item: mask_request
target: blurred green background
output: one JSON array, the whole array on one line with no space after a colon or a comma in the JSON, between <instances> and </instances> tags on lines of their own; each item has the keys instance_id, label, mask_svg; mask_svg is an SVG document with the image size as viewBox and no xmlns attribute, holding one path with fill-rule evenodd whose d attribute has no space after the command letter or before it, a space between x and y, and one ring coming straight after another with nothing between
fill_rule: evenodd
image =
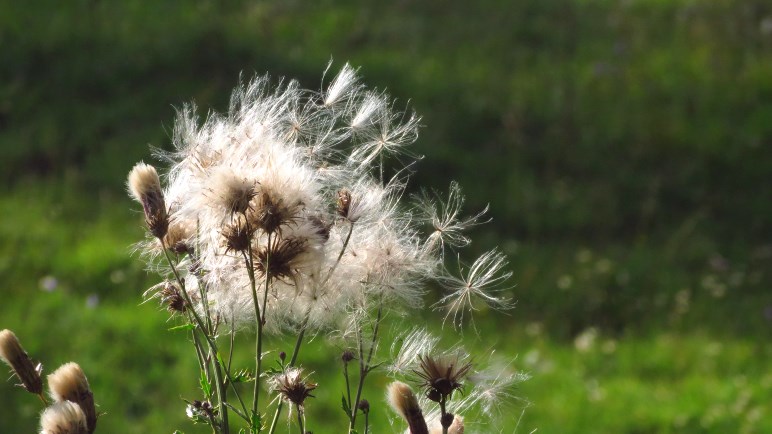
<instances>
[{"instance_id":1,"label":"blurred green background","mask_svg":"<svg viewBox=\"0 0 772 434\"><path fill-rule=\"evenodd\" d=\"M410 185L444 189L453 178L465 188L470 213L490 202L493 222L477 230L470 254L499 246L510 256L518 307L508 316L479 311L480 337L465 335L473 350L492 350L534 376L516 391L527 400L506 405L499 425L469 425L468 432L543 433L772 433L772 139L772 4L764 0L567 0L376 2L334 1L34 1L0 1L0 328L13 328L28 351L50 371L66 361L77 360L89 376L103 415L97 433L208 432L185 421L183 398L196 399L195 361L184 335L167 332L167 315L151 304L140 305L142 291L155 282L127 247L142 237L141 217L124 192L125 175L137 160L151 161L149 145L169 149L175 108L193 99L203 110L223 110L239 78L265 73L299 79L307 88L320 89L322 71L331 58L334 71L348 61L359 68L366 84L387 91L422 115L424 127L415 151L426 156ZM314 433L343 433L336 349L319 338L300 356L322 385L309 410ZM9 383L0 385L0 433L35 432L40 404ZM374 405L374 432L396 432L401 425L388 426L380 376L366 395ZM444 330L446 342L457 341L452 330ZM426 313L429 323L439 323L438 314Z\"/></svg>"}]
</instances>

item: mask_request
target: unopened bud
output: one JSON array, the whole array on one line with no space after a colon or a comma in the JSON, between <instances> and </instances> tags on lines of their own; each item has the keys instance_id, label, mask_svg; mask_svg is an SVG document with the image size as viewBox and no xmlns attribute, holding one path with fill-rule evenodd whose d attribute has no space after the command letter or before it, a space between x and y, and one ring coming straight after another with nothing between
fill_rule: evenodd
<instances>
[{"instance_id":1,"label":"unopened bud","mask_svg":"<svg viewBox=\"0 0 772 434\"><path fill-rule=\"evenodd\" d=\"M341 358L344 363L347 363L351 361L355 358L353 351L349 350L346 350L342 352Z\"/></svg>"},{"instance_id":2,"label":"unopened bud","mask_svg":"<svg viewBox=\"0 0 772 434\"><path fill-rule=\"evenodd\" d=\"M365 414L369 413L370 407L369 401L365 399L361 399L358 405L358 409L362 411Z\"/></svg>"},{"instance_id":3,"label":"unopened bud","mask_svg":"<svg viewBox=\"0 0 772 434\"><path fill-rule=\"evenodd\" d=\"M21 382L21 386L31 393L38 394L42 394L42 381L41 377L42 365L34 363L21 346L14 333L9 330L2 330L0 333L0 356L12 369Z\"/></svg>"},{"instance_id":4,"label":"unopened bud","mask_svg":"<svg viewBox=\"0 0 772 434\"><path fill-rule=\"evenodd\" d=\"M161 186L159 177L155 168L144 163L140 162L129 172L128 185L130 193L136 200L142 204L146 223L151 233L158 238L162 240L167 233L169 224L169 219Z\"/></svg>"}]
</instances>

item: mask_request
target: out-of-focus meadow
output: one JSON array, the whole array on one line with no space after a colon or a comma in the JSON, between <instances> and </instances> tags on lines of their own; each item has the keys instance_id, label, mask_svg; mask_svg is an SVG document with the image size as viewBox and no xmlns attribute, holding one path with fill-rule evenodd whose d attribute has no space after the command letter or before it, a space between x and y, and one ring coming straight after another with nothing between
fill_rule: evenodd
<instances>
[{"instance_id":1,"label":"out-of-focus meadow","mask_svg":"<svg viewBox=\"0 0 772 434\"><path fill-rule=\"evenodd\" d=\"M183 398L195 399L196 361L183 333L168 332L167 315L152 303L140 305L143 291L154 282L128 247L143 236L142 218L125 193L125 175L136 161L152 162L149 145L169 149L175 108L193 99L203 110L223 110L239 78L260 74L299 79L306 88L321 89L325 64L333 58L333 72L347 61L358 67L367 85L384 89L423 116L423 130L414 151L425 156L410 184L444 190L453 178L463 185L470 214L490 203L491 224L478 228L471 249L479 253L499 244L510 257L517 308L508 315L478 311L479 338L469 330L464 336L474 349L514 358L512 365L533 375L516 393L531 402L515 401L502 411L504 433L772 433L772 4L764 0L476 1L417 2L291 1L138 1L85 0L0 2L0 303L0 327L13 329L34 358L44 361L47 373L71 359L83 365L103 413L97 433L208 432L185 421ZM319 338L300 355L321 385L308 407L315 434L344 432L336 349ZM9 383L0 385L0 433L34 432L41 404ZM365 394L373 405L374 432L390 432L382 389L386 381L379 378ZM439 324L440 315L426 311L427 323ZM468 426L469 432L489 432L490 426ZM445 341L455 343L454 331L445 329Z\"/></svg>"}]
</instances>

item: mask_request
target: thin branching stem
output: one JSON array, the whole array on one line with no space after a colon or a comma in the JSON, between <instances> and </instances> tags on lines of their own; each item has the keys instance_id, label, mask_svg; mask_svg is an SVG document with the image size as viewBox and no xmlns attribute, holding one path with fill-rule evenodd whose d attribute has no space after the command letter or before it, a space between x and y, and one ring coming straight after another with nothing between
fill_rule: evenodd
<instances>
[{"instance_id":1,"label":"thin branching stem","mask_svg":"<svg viewBox=\"0 0 772 434\"><path fill-rule=\"evenodd\" d=\"M351 392L350 381L348 371L348 362L344 361L344 366L343 366L345 382L346 385L347 403L350 409L352 403L351 400ZM346 415L348 416L350 423L351 421L351 415L350 413Z\"/></svg>"},{"instance_id":2,"label":"thin branching stem","mask_svg":"<svg viewBox=\"0 0 772 434\"><path fill-rule=\"evenodd\" d=\"M300 434L305 434L304 420L304 416L302 408L300 405L296 405L297 413L298 424L299 426Z\"/></svg>"},{"instance_id":3,"label":"thin branching stem","mask_svg":"<svg viewBox=\"0 0 772 434\"><path fill-rule=\"evenodd\" d=\"M335 270L340 262L346 250L350 240L354 227L354 223L352 222L349 227L349 231L337 258L336 261L331 268L324 280L319 287L324 287L324 286L333 274Z\"/></svg>"},{"instance_id":4,"label":"thin branching stem","mask_svg":"<svg viewBox=\"0 0 772 434\"><path fill-rule=\"evenodd\" d=\"M252 296L255 313L255 320L257 329L256 333L255 352L255 383L253 391L252 416L254 419L257 415L260 371L260 349L261 330L262 332L260 309L258 298L254 268L254 259L251 247L247 253L242 252L244 257L252 292ZM250 422L250 432L256 432L254 423Z\"/></svg>"},{"instance_id":5,"label":"thin branching stem","mask_svg":"<svg viewBox=\"0 0 772 434\"><path fill-rule=\"evenodd\" d=\"M310 319L310 309L308 309L301 324L291 358L288 366L293 367L295 366L304 337L308 322ZM269 431L269 434L273 434L276 428L278 419L283 408L283 401L279 400L273 417Z\"/></svg>"},{"instance_id":6,"label":"thin branching stem","mask_svg":"<svg viewBox=\"0 0 772 434\"><path fill-rule=\"evenodd\" d=\"M227 402L227 393L225 389L220 368L219 360L217 356L218 352L216 344L210 335L206 333L207 329L204 322L197 313L189 296L185 288L184 282L181 278L177 269L169 254L164 240L160 239L165 257L181 288L181 293L186 302L199 330L201 330L210 348L211 353L214 355L212 362L215 368L214 371L216 382L220 411L222 422L222 433L229 434L228 412L226 404Z\"/></svg>"},{"instance_id":7,"label":"thin branching stem","mask_svg":"<svg viewBox=\"0 0 772 434\"><path fill-rule=\"evenodd\" d=\"M365 361L363 356L364 356L361 328L358 333L358 341L360 361L360 376L357 388L356 398L351 409L351 419L349 427L349 432L354 431L358 407L361 399L361 395L365 380L366 377L372 368L370 365L377 342L379 327L382 317L382 310L383 306L382 301L379 301L377 315L373 330L372 339L367 358Z\"/></svg>"}]
</instances>

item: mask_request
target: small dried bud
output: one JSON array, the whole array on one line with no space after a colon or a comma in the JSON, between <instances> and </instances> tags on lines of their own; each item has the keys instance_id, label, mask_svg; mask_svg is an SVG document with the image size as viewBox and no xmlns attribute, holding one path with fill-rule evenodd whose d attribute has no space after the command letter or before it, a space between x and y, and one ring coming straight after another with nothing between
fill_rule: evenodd
<instances>
[{"instance_id":1,"label":"small dried bud","mask_svg":"<svg viewBox=\"0 0 772 434\"><path fill-rule=\"evenodd\" d=\"M200 406L201 410L205 412L208 416L209 415L213 414L213 409L212 404L208 401L203 401Z\"/></svg>"},{"instance_id":2,"label":"small dried bud","mask_svg":"<svg viewBox=\"0 0 772 434\"><path fill-rule=\"evenodd\" d=\"M369 413L370 407L369 401L365 399L361 399L358 405L358 409L362 411L365 414Z\"/></svg>"},{"instance_id":3,"label":"small dried bud","mask_svg":"<svg viewBox=\"0 0 772 434\"><path fill-rule=\"evenodd\" d=\"M286 352L282 351L279 353L279 357L282 362L284 362L286 358Z\"/></svg>"},{"instance_id":4,"label":"small dried bud","mask_svg":"<svg viewBox=\"0 0 772 434\"><path fill-rule=\"evenodd\" d=\"M411 434L428 434L428 429L416 396L408 385L402 382L396 381L388 385L388 396L389 402L393 409L399 413L408 423Z\"/></svg>"},{"instance_id":5,"label":"small dried bud","mask_svg":"<svg viewBox=\"0 0 772 434\"><path fill-rule=\"evenodd\" d=\"M38 394L42 394L42 381L41 377L42 365L34 363L29 357L20 344L14 333L7 329L0 331L0 356L12 369L21 382L21 386L31 393Z\"/></svg>"},{"instance_id":6,"label":"small dried bud","mask_svg":"<svg viewBox=\"0 0 772 434\"><path fill-rule=\"evenodd\" d=\"M51 396L56 402L71 401L79 405L86 417L86 426L89 433L93 433L97 420L97 414L94 403L93 394L90 389L88 381L80 366L77 363L71 362L63 365L47 377Z\"/></svg>"},{"instance_id":7,"label":"small dried bud","mask_svg":"<svg viewBox=\"0 0 772 434\"><path fill-rule=\"evenodd\" d=\"M344 218L348 218L350 209L351 201L351 194L348 190L345 189L338 191L337 206L336 212L337 211L338 215Z\"/></svg>"},{"instance_id":8,"label":"small dried bud","mask_svg":"<svg viewBox=\"0 0 772 434\"><path fill-rule=\"evenodd\" d=\"M454 419L454 415L450 413L446 413L441 416L441 417L440 421L443 428L447 428L448 427L453 423Z\"/></svg>"},{"instance_id":9,"label":"small dried bud","mask_svg":"<svg viewBox=\"0 0 772 434\"><path fill-rule=\"evenodd\" d=\"M347 363L351 361L355 358L354 352L348 349L344 350L341 356L342 362Z\"/></svg>"},{"instance_id":10,"label":"small dried bud","mask_svg":"<svg viewBox=\"0 0 772 434\"><path fill-rule=\"evenodd\" d=\"M129 172L128 185L131 194L136 200L142 204L146 222L151 234L162 240L168 231L169 219L161 186L159 177L154 167L140 162Z\"/></svg>"},{"instance_id":11,"label":"small dried bud","mask_svg":"<svg viewBox=\"0 0 772 434\"><path fill-rule=\"evenodd\" d=\"M80 406L70 401L63 401L54 404L46 409L42 414L40 419L41 427L40 434L88 434L86 417Z\"/></svg>"},{"instance_id":12,"label":"small dried bud","mask_svg":"<svg viewBox=\"0 0 772 434\"><path fill-rule=\"evenodd\" d=\"M448 416L452 419L451 422L452 422L447 428L447 434L464 434L464 427L463 418L457 415L453 416L446 414ZM443 434L443 427L435 423L430 431L430 434Z\"/></svg>"}]
</instances>

